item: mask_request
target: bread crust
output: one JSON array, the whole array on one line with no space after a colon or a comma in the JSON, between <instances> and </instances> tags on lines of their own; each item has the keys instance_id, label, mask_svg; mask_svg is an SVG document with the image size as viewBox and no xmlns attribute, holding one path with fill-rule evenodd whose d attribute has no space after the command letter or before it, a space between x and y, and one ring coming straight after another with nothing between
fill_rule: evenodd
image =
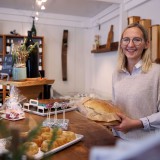
<instances>
[{"instance_id":1,"label":"bread crust","mask_svg":"<svg viewBox=\"0 0 160 160\"><path fill-rule=\"evenodd\" d=\"M121 120L117 115L116 113L121 112L123 112L116 106L115 106L109 102L105 101L105 100L89 98L85 98L82 103L85 108L87 112L86 116L90 119L96 121L104 122L109 125L116 125L120 123L121 121Z\"/></svg>"}]
</instances>

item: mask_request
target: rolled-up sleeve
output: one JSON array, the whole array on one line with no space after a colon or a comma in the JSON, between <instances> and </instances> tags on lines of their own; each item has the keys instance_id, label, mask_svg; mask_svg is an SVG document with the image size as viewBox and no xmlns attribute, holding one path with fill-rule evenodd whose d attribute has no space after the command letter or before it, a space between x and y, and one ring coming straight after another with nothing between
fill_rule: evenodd
<instances>
[{"instance_id":1,"label":"rolled-up sleeve","mask_svg":"<svg viewBox=\"0 0 160 160\"><path fill-rule=\"evenodd\" d=\"M139 119L142 121L144 128L142 129L147 130L149 130L160 129L160 112L156 112L158 113L155 113L149 116L142 118Z\"/></svg>"},{"instance_id":2,"label":"rolled-up sleeve","mask_svg":"<svg viewBox=\"0 0 160 160\"><path fill-rule=\"evenodd\" d=\"M142 118L140 119L142 122L144 128L143 129L147 131L148 130L150 130L150 126L149 121L147 117Z\"/></svg>"}]
</instances>

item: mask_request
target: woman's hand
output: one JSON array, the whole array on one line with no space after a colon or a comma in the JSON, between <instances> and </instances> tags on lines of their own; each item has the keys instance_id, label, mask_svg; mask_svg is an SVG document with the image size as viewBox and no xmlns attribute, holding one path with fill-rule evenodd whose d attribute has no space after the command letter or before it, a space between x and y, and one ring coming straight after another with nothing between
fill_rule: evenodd
<instances>
[{"instance_id":1,"label":"woman's hand","mask_svg":"<svg viewBox=\"0 0 160 160\"><path fill-rule=\"evenodd\" d=\"M126 133L134 129L143 128L143 125L141 121L136 119L132 119L121 113L117 113L117 116L119 116L121 120L121 123L119 125L111 127L118 131L120 131L124 133Z\"/></svg>"}]
</instances>

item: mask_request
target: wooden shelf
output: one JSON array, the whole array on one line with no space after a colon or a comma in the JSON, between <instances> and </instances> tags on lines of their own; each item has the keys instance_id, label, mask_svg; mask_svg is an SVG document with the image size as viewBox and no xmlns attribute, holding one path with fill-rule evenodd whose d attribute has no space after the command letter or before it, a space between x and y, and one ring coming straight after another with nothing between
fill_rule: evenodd
<instances>
[{"instance_id":1,"label":"wooden shelf","mask_svg":"<svg viewBox=\"0 0 160 160\"><path fill-rule=\"evenodd\" d=\"M22 87L35 86L39 85L52 84L54 83L54 80L52 80L44 78L29 78L23 81L17 81L7 80L9 81L5 80L0 80L0 84L5 85L9 85L17 87Z\"/></svg>"},{"instance_id":2,"label":"wooden shelf","mask_svg":"<svg viewBox=\"0 0 160 160\"><path fill-rule=\"evenodd\" d=\"M5 95L9 92L7 91L6 90L6 85L14 86L18 88L21 94L26 97L28 101L31 99L37 99L40 93L44 94L44 85L49 84L53 84L54 82L55 81L51 79L41 78L43 79L39 78L30 78L23 81L17 81L7 80L9 81L5 80L0 80L0 85L1 83L4 87L4 92L5 90L3 97L3 102L5 99Z\"/></svg>"},{"instance_id":3,"label":"wooden shelf","mask_svg":"<svg viewBox=\"0 0 160 160\"><path fill-rule=\"evenodd\" d=\"M118 44L120 43L116 42L112 42L111 45L112 46L108 49L107 47L106 49L106 45L100 45L98 49L96 50L91 50L91 53L103 53L107 52L114 51L118 50Z\"/></svg>"}]
</instances>

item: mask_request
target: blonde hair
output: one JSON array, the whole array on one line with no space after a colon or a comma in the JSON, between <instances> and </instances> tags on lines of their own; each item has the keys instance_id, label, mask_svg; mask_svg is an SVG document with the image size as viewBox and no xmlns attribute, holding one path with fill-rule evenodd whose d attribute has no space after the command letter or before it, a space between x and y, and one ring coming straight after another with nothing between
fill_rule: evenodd
<instances>
[{"instance_id":1,"label":"blonde hair","mask_svg":"<svg viewBox=\"0 0 160 160\"><path fill-rule=\"evenodd\" d=\"M145 49L144 47L142 54L142 72L146 73L147 72L148 72L152 65L151 53L149 49ZM120 72L127 67L127 58L123 52L122 51L121 45L120 43L119 46L119 51L118 60L118 64L117 68L119 72ZM129 25L124 29L124 30L121 36L120 42L121 44L121 41L123 37L124 32L129 28L136 27L140 29L143 35L143 37L146 44L149 41L148 34L147 30L141 25L138 23L133 23Z\"/></svg>"}]
</instances>

